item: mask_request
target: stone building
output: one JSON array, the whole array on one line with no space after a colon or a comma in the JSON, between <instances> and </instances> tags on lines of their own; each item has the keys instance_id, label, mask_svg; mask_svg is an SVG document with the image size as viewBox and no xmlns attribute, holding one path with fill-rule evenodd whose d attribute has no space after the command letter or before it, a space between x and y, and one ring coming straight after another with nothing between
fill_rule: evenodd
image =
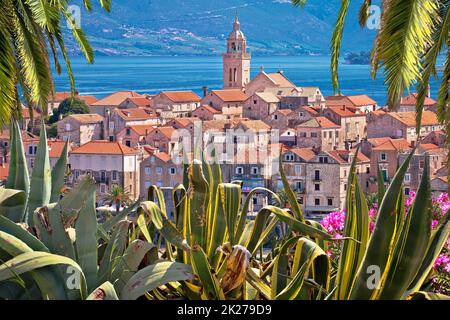
<instances>
[{"instance_id":1,"label":"stone building","mask_svg":"<svg viewBox=\"0 0 450 320\"><path fill-rule=\"evenodd\" d=\"M164 91L151 98L151 102L152 108L161 118L166 119L178 117L192 117L192 112L196 110L200 105L201 98L196 94L192 91Z\"/></svg>"},{"instance_id":2,"label":"stone building","mask_svg":"<svg viewBox=\"0 0 450 320\"><path fill-rule=\"evenodd\" d=\"M279 109L280 100L277 96L270 92L256 92L245 101L243 109L243 117L255 120L262 120Z\"/></svg>"},{"instance_id":3,"label":"stone building","mask_svg":"<svg viewBox=\"0 0 450 320\"><path fill-rule=\"evenodd\" d=\"M248 97L244 92L239 89L228 89L224 90L213 90L206 96L202 99L201 104L204 105L208 105L212 107L223 114L226 119L241 118L243 114L243 109L245 102L248 98Z\"/></svg>"},{"instance_id":4,"label":"stone building","mask_svg":"<svg viewBox=\"0 0 450 320\"><path fill-rule=\"evenodd\" d=\"M113 185L121 186L134 199L138 199L140 192L140 168L141 154L136 150L128 147L117 142L111 142L110 141L90 141L71 151L69 157L71 172L69 183L73 186L84 175L90 175L96 180L97 205L104 204L104 198Z\"/></svg>"},{"instance_id":5,"label":"stone building","mask_svg":"<svg viewBox=\"0 0 450 320\"><path fill-rule=\"evenodd\" d=\"M103 136L104 130L104 118L97 114L73 114L64 118L57 123L57 138L65 141L69 141L78 145L84 144L92 140L101 140L105 137Z\"/></svg>"},{"instance_id":6,"label":"stone building","mask_svg":"<svg viewBox=\"0 0 450 320\"><path fill-rule=\"evenodd\" d=\"M311 147L320 149L326 151L337 149L343 149L344 145L341 130L341 126L320 115L319 117L313 118L297 126L297 146L301 148L309 148Z\"/></svg>"}]
</instances>

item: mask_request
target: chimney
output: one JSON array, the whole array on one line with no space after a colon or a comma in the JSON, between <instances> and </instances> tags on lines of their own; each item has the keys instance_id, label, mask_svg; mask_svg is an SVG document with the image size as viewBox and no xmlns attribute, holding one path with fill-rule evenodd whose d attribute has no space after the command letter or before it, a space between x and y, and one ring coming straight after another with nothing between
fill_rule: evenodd
<instances>
[{"instance_id":1,"label":"chimney","mask_svg":"<svg viewBox=\"0 0 450 320\"><path fill-rule=\"evenodd\" d=\"M264 65L261 65L260 68L260 72L264 72Z\"/></svg>"},{"instance_id":2,"label":"chimney","mask_svg":"<svg viewBox=\"0 0 450 320\"><path fill-rule=\"evenodd\" d=\"M208 94L208 87L207 86L203 86L202 90L203 88L203 97L206 97Z\"/></svg>"}]
</instances>

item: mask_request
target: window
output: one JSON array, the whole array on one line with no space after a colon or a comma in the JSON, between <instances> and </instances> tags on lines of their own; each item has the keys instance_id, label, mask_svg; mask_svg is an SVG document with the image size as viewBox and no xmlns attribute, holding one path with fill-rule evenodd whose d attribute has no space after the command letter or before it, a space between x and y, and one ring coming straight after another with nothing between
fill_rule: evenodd
<instances>
[{"instance_id":1,"label":"window","mask_svg":"<svg viewBox=\"0 0 450 320\"><path fill-rule=\"evenodd\" d=\"M100 187L100 191L101 193L105 193L106 191L106 185L105 184L101 184Z\"/></svg>"},{"instance_id":2,"label":"window","mask_svg":"<svg viewBox=\"0 0 450 320\"><path fill-rule=\"evenodd\" d=\"M303 197L300 197L298 198L299 204L304 204L304 198Z\"/></svg>"},{"instance_id":3,"label":"window","mask_svg":"<svg viewBox=\"0 0 450 320\"><path fill-rule=\"evenodd\" d=\"M101 171L100 174L100 180L103 182L107 181L106 180L106 171Z\"/></svg>"},{"instance_id":4,"label":"window","mask_svg":"<svg viewBox=\"0 0 450 320\"><path fill-rule=\"evenodd\" d=\"M387 159L387 154L383 152L381 153L380 154L380 160L382 161L386 161Z\"/></svg>"},{"instance_id":5,"label":"window","mask_svg":"<svg viewBox=\"0 0 450 320\"><path fill-rule=\"evenodd\" d=\"M110 142L114 142L114 136L109 136L109 140Z\"/></svg>"},{"instance_id":6,"label":"window","mask_svg":"<svg viewBox=\"0 0 450 320\"><path fill-rule=\"evenodd\" d=\"M157 185L158 187L162 187L162 181L157 181Z\"/></svg>"},{"instance_id":7,"label":"window","mask_svg":"<svg viewBox=\"0 0 450 320\"><path fill-rule=\"evenodd\" d=\"M162 167L158 166L156 169L157 174L160 175L162 174Z\"/></svg>"},{"instance_id":8,"label":"window","mask_svg":"<svg viewBox=\"0 0 450 320\"><path fill-rule=\"evenodd\" d=\"M424 168L424 161L422 160L420 161L419 162L419 168L422 169Z\"/></svg>"},{"instance_id":9,"label":"window","mask_svg":"<svg viewBox=\"0 0 450 320\"><path fill-rule=\"evenodd\" d=\"M112 172L112 179L113 181L117 181L117 171L115 170L113 171Z\"/></svg>"},{"instance_id":10,"label":"window","mask_svg":"<svg viewBox=\"0 0 450 320\"><path fill-rule=\"evenodd\" d=\"M33 159L30 159L30 167L33 168L34 167L34 163Z\"/></svg>"},{"instance_id":11,"label":"window","mask_svg":"<svg viewBox=\"0 0 450 320\"><path fill-rule=\"evenodd\" d=\"M370 174L370 168L368 165L366 168L366 173L369 174Z\"/></svg>"},{"instance_id":12,"label":"window","mask_svg":"<svg viewBox=\"0 0 450 320\"><path fill-rule=\"evenodd\" d=\"M66 131L70 131L71 130L71 126L70 123L66 123L65 125L65 129Z\"/></svg>"},{"instance_id":13,"label":"window","mask_svg":"<svg viewBox=\"0 0 450 320\"><path fill-rule=\"evenodd\" d=\"M252 167L251 169L252 175L258 175L259 174L259 170L258 167Z\"/></svg>"},{"instance_id":14,"label":"window","mask_svg":"<svg viewBox=\"0 0 450 320\"><path fill-rule=\"evenodd\" d=\"M333 206L333 198L329 198L327 199L328 205L329 206Z\"/></svg>"},{"instance_id":15,"label":"window","mask_svg":"<svg viewBox=\"0 0 450 320\"><path fill-rule=\"evenodd\" d=\"M314 175L314 180L318 181L319 179L320 181L320 170L315 170Z\"/></svg>"},{"instance_id":16,"label":"window","mask_svg":"<svg viewBox=\"0 0 450 320\"><path fill-rule=\"evenodd\" d=\"M130 140L126 140L125 143L125 144L127 147L131 147L131 141Z\"/></svg>"},{"instance_id":17,"label":"window","mask_svg":"<svg viewBox=\"0 0 450 320\"><path fill-rule=\"evenodd\" d=\"M299 115L300 118L304 117L304 113L302 112L300 112Z\"/></svg>"},{"instance_id":18,"label":"window","mask_svg":"<svg viewBox=\"0 0 450 320\"><path fill-rule=\"evenodd\" d=\"M253 103L256 105L257 104L257 100L253 100Z\"/></svg>"},{"instance_id":19,"label":"window","mask_svg":"<svg viewBox=\"0 0 450 320\"><path fill-rule=\"evenodd\" d=\"M258 200L255 196L252 200L253 201L253 205L257 205L258 204Z\"/></svg>"},{"instance_id":20,"label":"window","mask_svg":"<svg viewBox=\"0 0 450 320\"><path fill-rule=\"evenodd\" d=\"M169 170L169 172L171 175L175 175L176 173L176 168L175 167L171 167Z\"/></svg>"},{"instance_id":21,"label":"window","mask_svg":"<svg viewBox=\"0 0 450 320\"><path fill-rule=\"evenodd\" d=\"M296 190L301 190L303 189L303 185L302 181L297 181L296 184Z\"/></svg>"},{"instance_id":22,"label":"window","mask_svg":"<svg viewBox=\"0 0 450 320\"><path fill-rule=\"evenodd\" d=\"M306 136L306 132L299 132L299 137L301 137L305 138Z\"/></svg>"},{"instance_id":23,"label":"window","mask_svg":"<svg viewBox=\"0 0 450 320\"><path fill-rule=\"evenodd\" d=\"M328 157L324 156L320 156L319 158L319 162L322 163L328 163Z\"/></svg>"},{"instance_id":24,"label":"window","mask_svg":"<svg viewBox=\"0 0 450 320\"><path fill-rule=\"evenodd\" d=\"M144 169L146 175L150 175L151 173L151 167L148 166L147 165Z\"/></svg>"},{"instance_id":25,"label":"window","mask_svg":"<svg viewBox=\"0 0 450 320\"><path fill-rule=\"evenodd\" d=\"M311 132L311 137L313 138L317 138L318 137L318 133L316 132Z\"/></svg>"},{"instance_id":26,"label":"window","mask_svg":"<svg viewBox=\"0 0 450 320\"><path fill-rule=\"evenodd\" d=\"M244 167L237 167L235 171L237 173L235 174L242 175L244 171L243 168Z\"/></svg>"},{"instance_id":27,"label":"window","mask_svg":"<svg viewBox=\"0 0 450 320\"><path fill-rule=\"evenodd\" d=\"M320 191L320 184L315 184L314 189L315 187L315 191Z\"/></svg>"},{"instance_id":28,"label":"window","mask_svg":"<svg viewBox=\"0 0 450 320\"><path fill-rule=\"evenodd\" d=\"M404 181L405 182L410 182L411 180L411 175L412 174L409 173L405 174Z\"/></svg>"},{"instance_id":29,"label":"window","mask_svg":"<svg viewBox=\"0 0 450 320\"><path fill-rule=\"evenodd\" d=\"M285 161L294 161L294 155L292 154L286 154L285 157Z\"/></svg>"},{"instance_id":30,"label":"window","mask_svg":"<svg viewBox=\"0 0 450 320\"><path fill-rule=\"evenodd\" d=\"M347 184L344 184L344 191L348 190L347 189Z\"/></svg>"},{"instance_id":31,"label":"window","mask_svg":"<svg viewBox=\"0 0 450 320\"><path fill-rule=\"evenodd\" d=\"M75 170L74 175L75 175L75 179L79 179L78 178L80 174L81 173L77 170Z\"/></svg>"},{"instance_id":32,"label":"window","mask_svg":"<svg viewBox=\"0 0 450 320\"><path fill-rule=\"evenodd\" d=\"M29 155L33 155L33 149L34 151L33 146L30 145L28 148L28 153Z\"/></svg>"},{"instance_id":33,"label":"window","mask_svg":"<svg viewBox=\"0 0 450 320\"><path fill-rule=\"evenodd\" d=\"M146 180L144 184L145 188L146 189L150 188L151 184L151 182L147 181Z\"/></svg>"},{"instance_id":34,"label":"window","mask_svg":"<svg viewBox=\"0 0 450 320\"><path fill-rule=\"evenodd\" d=\"M314 201L316 206L320 206L320 198L315 198L315 200Z\"/></svg>"},{"instance_id":35,"label":"window","mask_svg":"<svg viewBox=\"0 0 450 320\"><path fill-rule=\"evenodd\" d=\"M274 120L278 120L278 115L274 115L273 118Z\"/></svg>"},{"instance_id":36,"label":"window","mask_svg":"<svg viewBox=\"0 0 450 320\"><path fill-rule=\"evenodd\" d=\"M404 192L405 196L409 196L410 194L410 188L406 187L404 190Z\"/></svg>"},{"instance_id":37,"label":"window","mask_svg":"<svg viewBox=\"0 0 450 320\"><path fill-rule=\"evenodd\" d=\"M386 182L388 179L388 169L384 168L386 169L382 169L382 174L384 182Z\"/></svg>"},{"instance_id":38,"label":"window","mask_svg":"<svg viewBox=\"0 0 450 320\"><path fill-rule=\"evenodd\" d=\"M295 165L295 173L296 175L300 175L301 173L301 165Z\"/></svg>"}]
</instances>

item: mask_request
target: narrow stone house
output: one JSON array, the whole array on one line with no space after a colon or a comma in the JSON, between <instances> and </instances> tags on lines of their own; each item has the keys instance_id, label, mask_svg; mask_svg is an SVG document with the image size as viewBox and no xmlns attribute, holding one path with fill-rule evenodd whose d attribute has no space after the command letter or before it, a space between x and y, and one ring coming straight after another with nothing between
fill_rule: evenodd
<instances>
[{"instance_id":1,"label":"narrow stone house","mask_svg":"<svg viewBox=\"0 0 450 320\"><path fill-rule=\"evenodd\" d=\"M97 114L73 114L64 118L57 123L57 139L65 141L69 141L78 145L84 144L90 141L95 140L101 140L105 137L103 136L104 128L104 118Z\"/></svg>"}]
</instances>

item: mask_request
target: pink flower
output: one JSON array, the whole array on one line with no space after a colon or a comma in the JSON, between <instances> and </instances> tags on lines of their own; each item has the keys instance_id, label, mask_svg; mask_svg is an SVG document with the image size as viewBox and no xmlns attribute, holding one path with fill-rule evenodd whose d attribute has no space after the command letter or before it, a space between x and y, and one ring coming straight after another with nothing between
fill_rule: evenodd
<instances>
[{"instance_id":1,"label":"pink flower","mask_svg":"<svg viewBox=\"0 0 450 320\"><path fill-rule=\"evenodd\" d=\"M438 220L432 220L432 229L436 229L437 225L438 227L439 221Z\"/></svg>"}]
</instances>

